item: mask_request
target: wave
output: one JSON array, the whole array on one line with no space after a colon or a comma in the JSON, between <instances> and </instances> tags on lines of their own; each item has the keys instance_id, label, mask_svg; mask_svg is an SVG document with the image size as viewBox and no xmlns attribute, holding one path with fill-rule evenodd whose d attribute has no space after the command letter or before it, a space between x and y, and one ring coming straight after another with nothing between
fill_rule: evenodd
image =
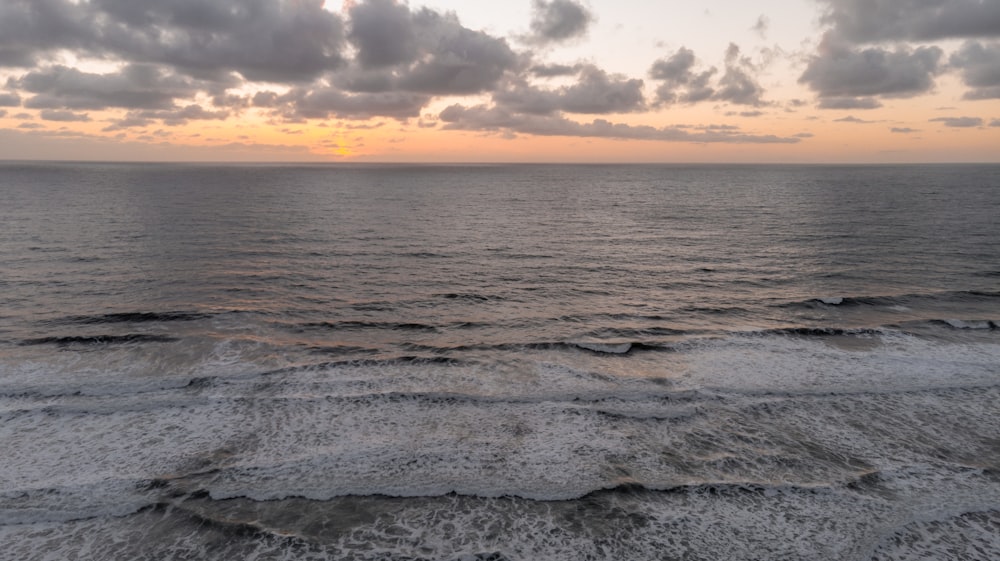
<instances>
[{"instance_id":1,"label":"wave","mask_svg":"<svg viewBox=\"0 0 1000 561\"><path fill-rule=\"evenodd\" d=\"M128 516L151 506L158 500L146 492L152 481L147 479L127 479L112 478L90 483L37 488L17 488L12 486L0 492L0 526L57 522L65 522L99 518Z\"/></svg>"},{"instance_id":2,"label":"wave","mask_svg":"<svg viewBox=\"0 0 1000 561\"><path fill-rule=\"evenodd\" d=\"M226 501L241 499L257 502L272 502L299 499L316 502L325 502L347 498L399 500L424 500L446 497L488 500L503 499L544 503L585 500L616 496L669 495L729 496L740 495L755 495L765 497L781 495L827 495L843 491L862 492L874 489L887 479L878 469L863 469L837 480L806 482L776 482L745 479L660 482L637 480L628 477L591 487L565 488L560 491L534 492L491 489L484 487L480 490L457 490L446 484L434 488L392 489L347 489L343 488L283 489L212 489L211 478L205 480L200 476L222 474L235 470L243 474L254 467L221 468L208 473L181 475L168 479L155 481L152 486L168 489L177 484L205 482L209 485L193 491L183 491L189 496L215 501Z\"/></svg>"},{"instance_id":3,"label":"wave","mask_svg":"<svg viewBox=\"0 0 1000 561\"><path fill-rule=\"evenodd\" d=\"M804 300L781 303L775 306L779 308L803 308L814 309L818 307L844 307L875 306L880 307L907 306L923 301L986 301L1000 299L1000 291L968 290L946 291L934 293L916 293L893 295L863 295L857 296L835 295L818 296Z\"/></svg>"},{"instance_id":4,"label":"wave","mask_svg":"<svg viewBox=\"0 0 1000 561\"><path fill-rule=\"evenodd\" d=\"M458 300L472 302L502 301L507 299L498 295L487 295L476 293L443 293L436 296L446 299L453 300Z\"/></svg>"},{"instance_id":5,"label":"wave","mask_svg":"<svg viewBox=\"0 0 1000 561\"><path fill-rule=\"evenodd\" d=\"M792 336L806 338L842 337L847 336L879 336L886 333L886 328L849 328L827 327L785 327L748 332L742 334L751 335L764 336L769 335Z\"/></svg>"},{"instance_id":6,"label":"wave","mask_svg":"<svg viewBox=\"0 0 1000 561\"><path fill-rule=\"evenodd\" d=\"M991 320L969 320L947 319L941 320L929 320L928 323L935 325L941 325L956 329L983 330L993 330L1000 329L1000 324Z\"/></svg>"},{"instance_id":7,"label":"wave","mask_svg":"<svg viewBox=\"0 0 1000 561\"><path fill-rule=\"evenodd\" d=\"M77 345L110 345L140 343L160 343L177 342L178 338L162 335L134 333L121 335L103 334L84 336L49 336L22 340L19 344L23 346L50 345L64 346Z\"/></svg>"},{"instance_id":8,"label":"wave","mask_svg":"<svg viewBox=\"0 0 1000 561\"><path fill-rule=\"evenodd\" d=\"M69 316L56 320L52 320L45 323L70 324L88 325L99 324L144 323L181 322L194 321L211 318L212 314L196 312L169 311L167 312L124 312L93 315L85 315Z\"/></svg>"},{"instance_id":9,"label":"wave","mask_svg":"<svg viewBox=\"0 0 1000 561\"><path fill-rule=\"evenodd\" d=\"M314 322L295 324L293 327L304 330L331 330L335 331L344 330L377 330L410 331L438 332L439 328L434 325L424 323L412 322L393 322L359 321L349 320L351 321L323 322Z\"/></svg>"}]
</instances>

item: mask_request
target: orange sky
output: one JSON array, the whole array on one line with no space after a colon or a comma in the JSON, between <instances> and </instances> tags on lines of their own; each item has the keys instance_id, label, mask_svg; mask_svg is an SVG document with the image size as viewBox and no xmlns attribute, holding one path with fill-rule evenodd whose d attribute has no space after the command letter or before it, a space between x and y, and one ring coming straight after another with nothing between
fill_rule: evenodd
<instances>
[{"instance_id":1,"label":"orange sky","mask_svg":"<svg viewBox=\"0 0 1000 561\"><path fill-rule=\"evenodd\" d=\"M1000 17L972 0L935 0L925 14L910 0L887 0L882 11L852 0L710 1L693 8L625 1L528 0L501 12L491 2L430 2L423 4L376 0L353 2L254 0L257 9L212 12L222 3L156 2L139 15L88 1L55 0L64 14L43 13L29 0L11 0L0 19L0 159L232 161L625 162L1000 162ZM966 29L948 21L934 22L942 13L971 14L980 25Z\"/></svg>"}]
</instances>

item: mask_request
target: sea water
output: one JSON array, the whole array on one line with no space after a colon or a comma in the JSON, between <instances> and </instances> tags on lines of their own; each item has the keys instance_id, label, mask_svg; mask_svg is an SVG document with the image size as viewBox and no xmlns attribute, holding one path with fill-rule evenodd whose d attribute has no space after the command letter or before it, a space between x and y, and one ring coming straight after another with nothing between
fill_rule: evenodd
<instances>
[{"instance_id":1,"label":"sea water","mask_svg":"<svg viewBox=\"0 0 1000 561\"><path fill-rule=\"evenodd\" d=\"M1000 166L443 166L421 165L251 166L139 164L4 163L0 176L0 560L258 559L505 560L998 559L1000 549Z\"/></svg>"}]
</instances>

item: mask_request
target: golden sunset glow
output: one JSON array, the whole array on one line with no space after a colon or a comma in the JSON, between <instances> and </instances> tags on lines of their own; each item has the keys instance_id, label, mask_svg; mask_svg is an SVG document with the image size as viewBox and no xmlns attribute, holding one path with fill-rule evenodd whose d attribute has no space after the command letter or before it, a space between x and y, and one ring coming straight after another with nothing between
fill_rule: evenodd
<instances>
[{"instance_id":1,"label":"golden sunset glow","mask_svg":"<svg viewBox=\"0 0 1000 561\"><path fill-rule=\"evenodd\" d=\"M501 8L489 2L367 0L355 2L265 0L243 3L152 3L142 8L143 26L133 14L90 0L50 2L59 10L42 12L31 0L6 0L0 8L0 137L2 159L289 161L526 161L761 162L1000 161L1000 27L993 4L970 0L892 1L880 10L856 0L712 1L686 7L635 1L591 2L527 0ZM48 32L46 17L77 22L56 34ZM967 29L949 22L960 16L969 22ZM210 29L213 43L197 38ZM152 41L152 30L169 39Z\"/></svg>"}]
</instances>

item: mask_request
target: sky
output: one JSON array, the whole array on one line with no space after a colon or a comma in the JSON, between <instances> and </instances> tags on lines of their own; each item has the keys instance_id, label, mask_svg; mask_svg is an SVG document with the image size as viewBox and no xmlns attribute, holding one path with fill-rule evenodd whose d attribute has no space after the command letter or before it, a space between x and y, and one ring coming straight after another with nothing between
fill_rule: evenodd
<instances>
[{"instance_id":1,"label":"sky","mask_svg":"<svg viewBox=\"0 0 1000 561\"><path fill-rule=\"evenodd\" d=\"M781 162L793 163L1000 162L1000 0L733 0L671 1L607 0L237 0L0 0L0 160L396 162Z\"/></svg>"}]
</instances>

